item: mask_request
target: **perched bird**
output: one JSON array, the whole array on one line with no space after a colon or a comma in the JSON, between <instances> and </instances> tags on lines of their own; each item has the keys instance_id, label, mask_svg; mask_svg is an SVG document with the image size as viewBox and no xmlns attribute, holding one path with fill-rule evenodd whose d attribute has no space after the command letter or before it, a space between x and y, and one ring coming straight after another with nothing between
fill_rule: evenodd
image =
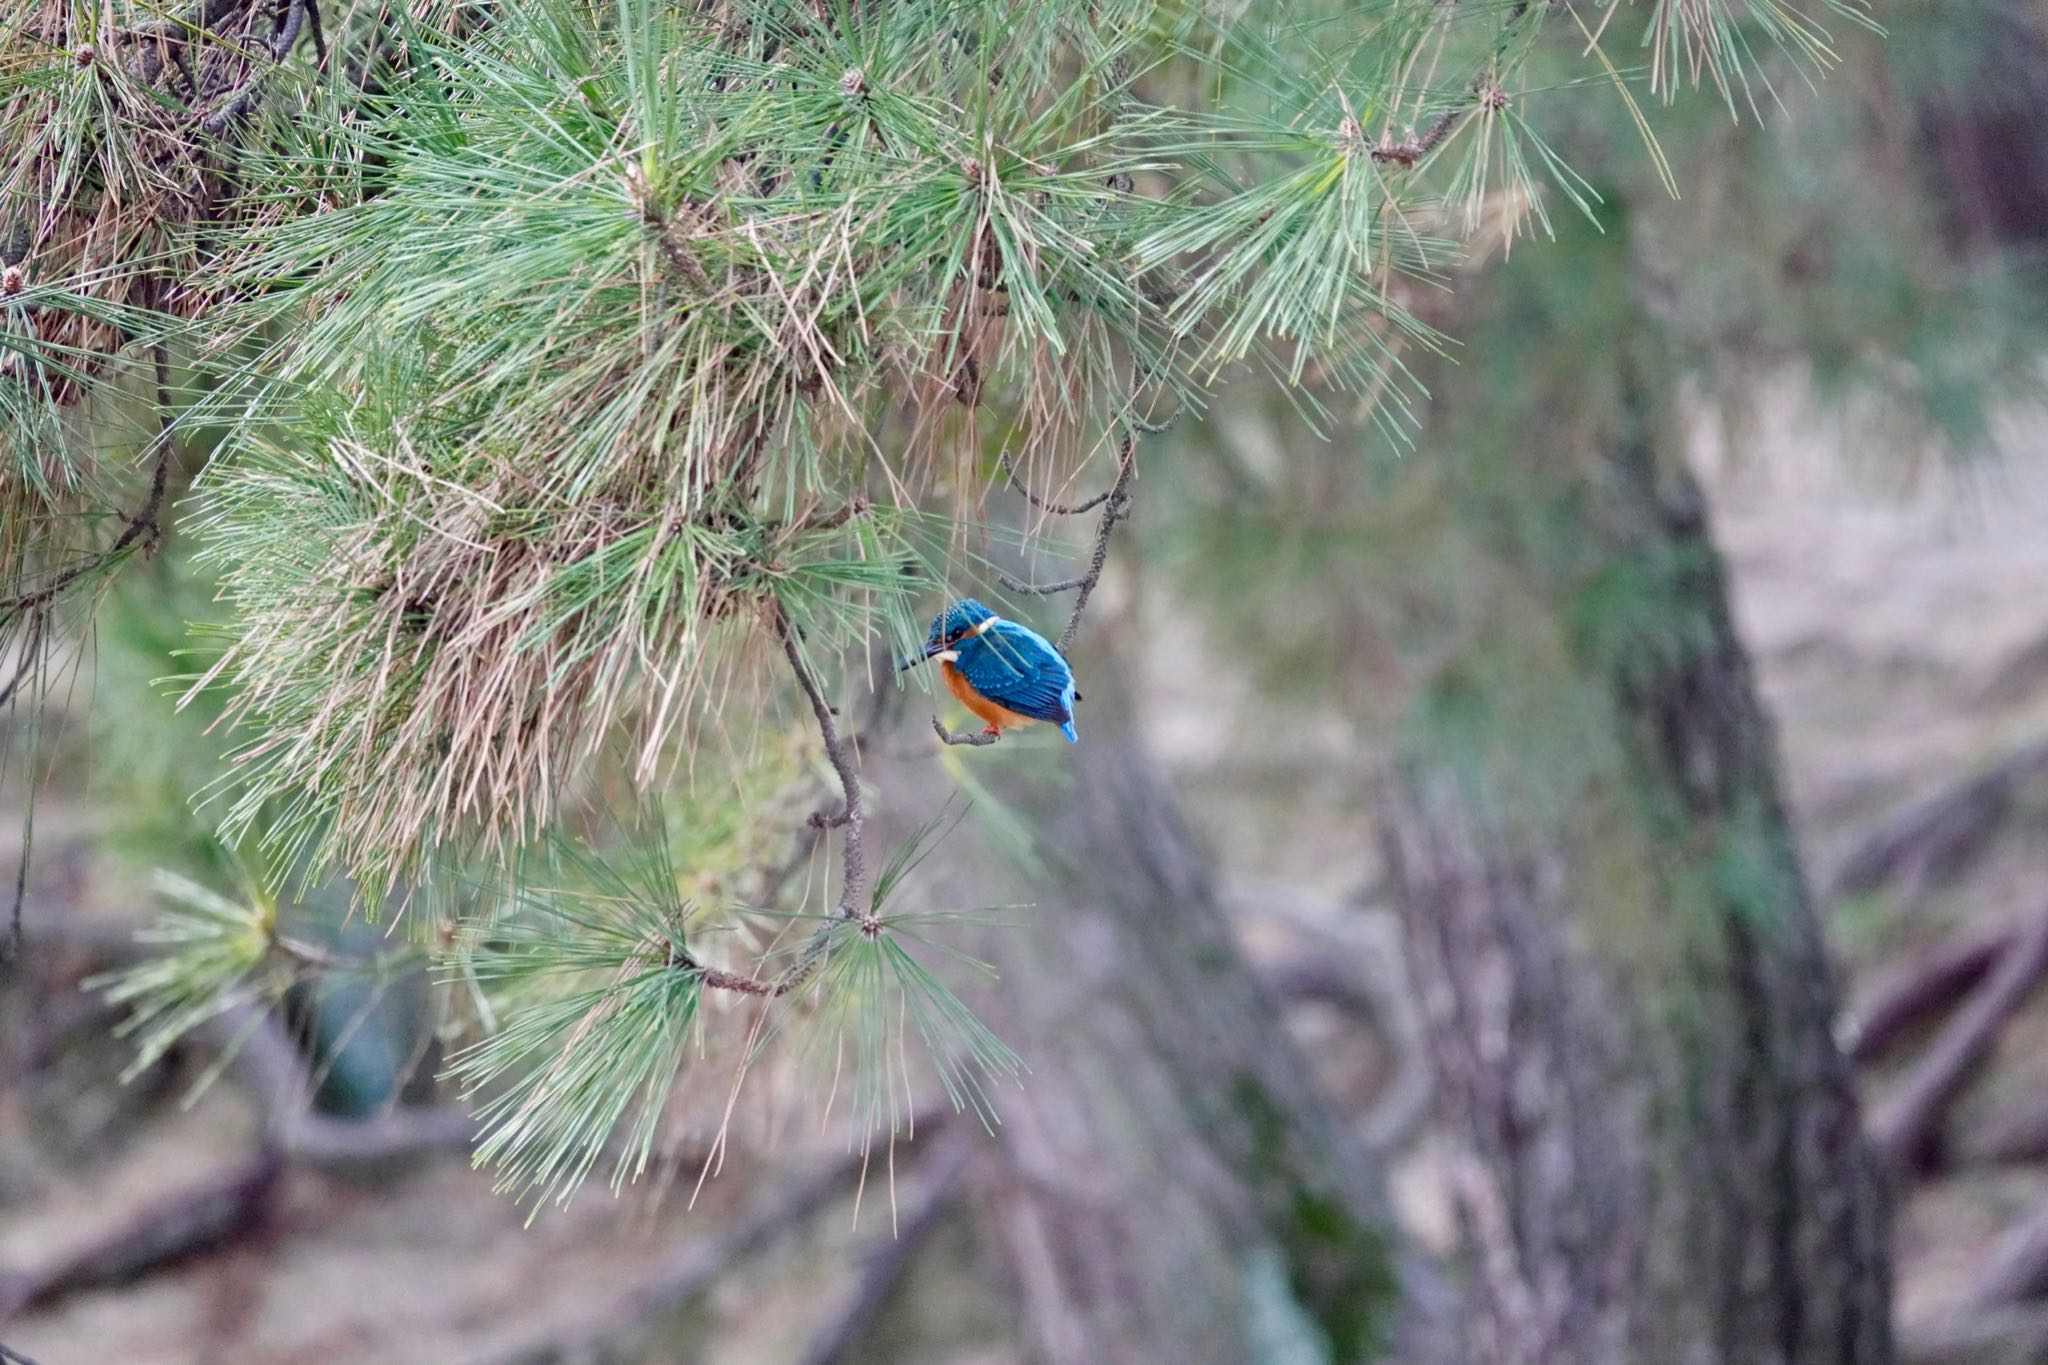
<instances>
[{"instance_id":1,"label":"perched bird","mask_svg":"<svg viewBox=\"0 0 2048 1365\"><path fill-rule=\"evenodd\" d=\"M937 660L949 690L968 709L987 723L983 733L992 735L1036 721L1056 722L1069 742L1078 740L1071 708L1079 696L1068 662L1048 640L1027 627L1004 619L976 600L965 599L947 608L933 621L924 650L901 663L899 672L928 661Z\"/></svg>"}]
</instances>

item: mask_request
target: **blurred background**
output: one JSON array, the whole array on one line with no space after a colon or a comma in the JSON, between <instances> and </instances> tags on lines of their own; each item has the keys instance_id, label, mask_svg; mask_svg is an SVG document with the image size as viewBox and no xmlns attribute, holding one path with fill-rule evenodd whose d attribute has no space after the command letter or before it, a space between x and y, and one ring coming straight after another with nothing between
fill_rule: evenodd
<instances>
[{"instance_id":1,"label":"blurred background","mask_svg":"<svg viewBox=\"0 0 2048 1365\"><path fill-rule=\"evenodd\" d=\"M175 707L189 622L206 621L213 587L176 539L129 567L81 638L63 686L0 720L32 762L0 792L0 889L20 882L23 946L0 968L0 1343L40 1362L997 1362L1229 1359L1201 1347L1222 1316L1272 1362L1357 1358L1386 1335L1378 1304L1538 1287L1522 1346L1475 1346L1471 1359L1571 1359L1541 1276L1488 1270L1487 1250L1580 1265L1604 1220L1600 1172L1655 1138L1597 1129L1603 1086L1661 1084L1675 1062L1590 1016L1681 1000L1715 952L1669 927L1714 904L1812 904L1836 981L1827 1023L1850 1064L1892 1217L1889 1314L1908 1358L2048 1361L2048 9L2035 0L1884 9L1889 38L1847 37L1842 69L1736 122L1711 98L1659 122L1684 198L1674 200L1615 107L1577 101L1576 165L1601 196L1597 225L1554 203L1555 241L1481 241L1454 298L1410 301L1469 344L1415 361L1427 398L1394 440L1357 413L1312 421L1253 377L1149 446L1130 532L1074 653L1085 693L1080 746L937 751L927 697L879 676L863 771L886 790L923 795L887 817L899 837L961 793L983 799L912 883L1019 906L964 938L996 980L957 983L1029 1072L995 1096L999 1125L921 1093L915 1138L866 1148L814 1114L779 1110L772 1082L721 1148L722 1094L664 1128L654 1171L531 1213L472 1167L428 983L415 974L293 986L275 1015L235 1011L140 1064L118 1009L81 983L134 963L137 929L249 871L223 859L190 801L218 770L205 707ZM376 958L380 930L297 906L310 953ZM1521 1170L1517 1143L1575 1124L1569 1175ZM1695 696L1659 701L1660 659L1717 661ZM1632 839L1676 847L1704 828L1704 891ZM1541 1068L1488 1061L1493 1014L1511 1052L1518 1030L1583 1030L1515 1053ZM1863 1160L1840 1131L1814 1138L1820 1162ZM1657 747L1659 734L1711 733L1712 754ZM1026 599L1002 609L1050 630L1053 612ZM1390 1346L1422 1359L1428 1323Z\"/></svg>"}]
</instances>

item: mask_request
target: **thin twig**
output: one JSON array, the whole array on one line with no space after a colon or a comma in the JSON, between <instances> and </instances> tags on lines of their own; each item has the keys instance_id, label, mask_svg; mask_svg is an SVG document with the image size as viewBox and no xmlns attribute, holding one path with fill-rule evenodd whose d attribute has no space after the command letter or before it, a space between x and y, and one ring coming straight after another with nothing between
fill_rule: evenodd
<instances>
[{"instance_id":1,"label":"thin twig","mask_svg":"<svg viewBox=\"0 0 2048 1365\"><path fill-rule=\"evenodd\" d=\"M995 743L999 738L999 734L987 732L970 733L964 732L956 734L949 731L935 714L932 718L933 728L942 742L948 745L976 747L984 747Z\"/></svg>"},{"instance_id":2,"label":"thin twig","mask_svg":"<svg viewBox=\"0 0 2048 1365\"><path fill-rule=\"evenodd\" d=\"M1082 576L1046 583L1030 583L1016 578L998 569L996 575L1000 583L1010 591L1024 594L1053 595L1080 587L1085 580Z\"/></svg>"},{"instance_id":3,"label":"thin twig","mask_svg":"<svg viewBox=\"0 0 2048 1365\"><path fill-rule=\"evenodd\" d=\"M1067 623L1055 645L1062 655L1067 654L1078 631L1083 613L1101 578L1107 559L1112 534L1117 523L1130 515L1131 505L1129 485L1135 471L1135 449L1137 430L1130 422L1119 420L1121 435L1117 478L1108 491L1098 523L1088 568L1076 586L1076 597Z\"/></svg>"},{"instance_id":4,"label":"thin twig","mask_svg":"<svg viewBox=\"0 0 2048 1365\"><path fill-rule=\"evenodd\" d=\"M271 68L255 66L232 98L221 108L201 121L201 127L209 135L218 136L253 107L259 95L262 80ZM266 51L274 64L282 64L290 54L306 24L314 0L291 0Z\"/></svg>"},{"instance_id":5,"label":"thin twig","mask_svg":"<svg viewBox=\"0 0 2048 1365\"><path fill-rule=\"evenodd\" d=\"M812 707L827 752L841 784L843 803L839 812L816 811L809 819L816 828L844 828L842 889L835 915L840 918L854 918L860 912L855 908L865 887L866 873L863 834L864 815L857 772L839 730L836 709L827 703L818 681L802 657L795 631L779 600L774 605L774 624L786 657Z\"/></svg>"},{"instance_id":6,"label":"thin twig","mask_svg":"<svg viewBox=\"0 0 2048 1365\"><path fill-rule=\"evenodd\" d=\"M1110 498L1110 491L1106 490L1078 503L1064 504L1040 497L1023 484L1015 469L1012 455L1007 449L998 454L998 463L1012 489L1020 494L1034 507L1053 515L1079 515L1094 509Z\"/></svg>"}]
</instances>

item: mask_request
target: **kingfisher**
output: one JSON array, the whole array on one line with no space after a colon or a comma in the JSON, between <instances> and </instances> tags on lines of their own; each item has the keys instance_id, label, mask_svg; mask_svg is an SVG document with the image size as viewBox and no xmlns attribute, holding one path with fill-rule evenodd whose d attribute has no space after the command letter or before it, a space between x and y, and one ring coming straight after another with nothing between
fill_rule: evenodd
<instances>
[{"instance_id":1,"label":"kingfisher","mask_svg":"<svg viewBox=\"0 0 2048 1365\"><path fill-rule=\"evenodd\" d=\"M1072 706L1079 698L1071 668L1056 647L1029 627L1004 619L975 599L964 599L949 606L933 621L923 650L900 663L898 672L937 659L949 691L969 710L987 723L983 733L999 737L1002 731L1040 721L1057 723L1068 742L1077 742Z\"/></svg>"}]
</instances>

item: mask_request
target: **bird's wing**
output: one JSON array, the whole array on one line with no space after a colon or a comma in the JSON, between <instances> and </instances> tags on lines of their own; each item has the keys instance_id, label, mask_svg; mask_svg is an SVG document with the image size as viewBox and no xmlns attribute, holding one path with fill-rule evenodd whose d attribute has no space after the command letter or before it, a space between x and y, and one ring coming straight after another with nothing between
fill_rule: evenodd
<instances>
[{"instance_id":1,"label":"bird's wing","mask_svg":"<svg viewBox=\"0 0 2048 1365\"><path fill-rule=\"evenodd\" d=\"M1003 620L976 640L976 648L963 648L957 666L974 690L1007 708L1034 719L1063 724L1071 720L1074 681L1068 664L1048 642L1027 627Z\"/></svg>"}]
</instances>

